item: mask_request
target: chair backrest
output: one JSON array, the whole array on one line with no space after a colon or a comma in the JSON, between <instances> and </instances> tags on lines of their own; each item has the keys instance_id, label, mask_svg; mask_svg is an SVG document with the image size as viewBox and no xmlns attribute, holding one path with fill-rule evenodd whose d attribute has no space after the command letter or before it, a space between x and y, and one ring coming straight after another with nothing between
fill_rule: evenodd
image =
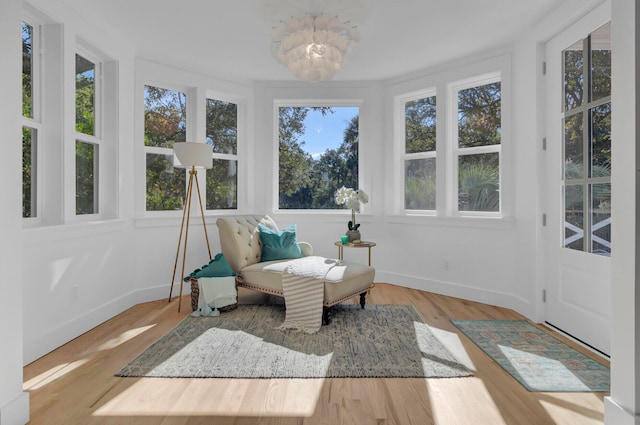
<instances>
[{"instance_id":1,"label":"chair backrest","mask_svg":"<svg viewBox=\"0 0 640 425\"><path fill-rule=\"evenodd\" d=\"M260 224L275 231L280 231L277 225L269 215L241 215L237 216L228 216L217 218L217 224L222 252L233 271L237 273L243 268L256 263L260 262L262 246L259 235L258 225Z\"/></svg>"}]
</instances>

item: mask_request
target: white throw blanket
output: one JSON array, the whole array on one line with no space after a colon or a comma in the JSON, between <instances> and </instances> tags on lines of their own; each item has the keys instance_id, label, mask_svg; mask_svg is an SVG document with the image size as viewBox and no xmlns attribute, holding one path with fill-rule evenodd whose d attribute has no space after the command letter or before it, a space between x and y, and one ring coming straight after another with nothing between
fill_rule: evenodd
<instances>
[{"instance_id":1,"label":"white throw blanket","mask_svg":"<svg viewBox=\"0 0 640 425\"><path fill-rule=\"evenodd\" d=\"M331 268L338 264L338 260L315 256L310 256L294 260L284 269L282 280L283 291L286 307L286 315L284 323L278 328L283 329L294 329L301 330L307 333L316 333L322 325L322 316L324 292L324 279Z\"/></svg>"}]
</instances>

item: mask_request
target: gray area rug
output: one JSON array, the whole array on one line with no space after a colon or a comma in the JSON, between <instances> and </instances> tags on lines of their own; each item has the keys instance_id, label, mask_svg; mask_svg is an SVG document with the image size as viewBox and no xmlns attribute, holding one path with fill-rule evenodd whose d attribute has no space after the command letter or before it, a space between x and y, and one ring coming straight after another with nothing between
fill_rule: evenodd
<instances>
[{"instance_id":1,"label":"gray area rug","mask_svg":"<svg viewBox=\"0 0 640 425\"><path fill-rule=\"evenodd\" d=\"M423 377L434 378L470 376L471 372L454 357L433 334L428 325L423 322L414 307L409 305L367 305L363 311L359 305L336 305L330 325L322 326L318 333L309 335L298 331L276 329L285 319L284 305L241 305L236 309L216 317L188 317L116 374L123 377L256 378L382 377Z\"/></svg>"}]
</instances>

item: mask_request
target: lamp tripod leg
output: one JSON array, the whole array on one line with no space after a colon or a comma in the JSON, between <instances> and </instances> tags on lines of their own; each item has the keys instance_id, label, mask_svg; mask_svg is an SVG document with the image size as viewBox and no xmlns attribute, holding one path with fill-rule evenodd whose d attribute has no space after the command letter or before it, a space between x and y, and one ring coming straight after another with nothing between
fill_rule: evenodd
<instances>
[{"instance_id":1,"label":"lamp tripod leg","mask_svg":"<svg viewBox=\"0 0 640 425\"><path fill-rule=\"evenodd\" d=\"M180 287L178 307L178 312L182 311L181 310L181 303L183 287L183 281L186 258L187 245L189 229L190 215L191 204L192 196L193 183L193 179L195 172L194 166L191 168L189 182L187 192L187 212L186 223L185 236L183 250L182 266L180 278Z\"/></svg>"},{"instance_id":2,"label":"lamp tripod leg","mask_svg":"<svg viewBox=\"0 0 640 425\"><path fill-rule=\"evenodd\" d=\"M212 255L209 241L207 229L205 221L204 211L201 196L200 188L198 182L198 178L197 174L195 174L195 178L198 197L201 214L202 222L204 230L207 247L208 249L209 259L212 260Z\"/></svg>"},{"instance_id":3,"label":"lamp tripod leg","mask_svg":"<svg viewBox=\"0 0 640 425\"><path fill-rule=\"evenodd\" d=\"M180 230L175 259L172 277L171 281L170 292L168 302L171 302L172 298L172 294L175 277L179 256L182 239L184 228L185 218L187 214L188 201L189 197L189 193L187 191L187 197L184 204Z\"/></svg>"}]
</instances>

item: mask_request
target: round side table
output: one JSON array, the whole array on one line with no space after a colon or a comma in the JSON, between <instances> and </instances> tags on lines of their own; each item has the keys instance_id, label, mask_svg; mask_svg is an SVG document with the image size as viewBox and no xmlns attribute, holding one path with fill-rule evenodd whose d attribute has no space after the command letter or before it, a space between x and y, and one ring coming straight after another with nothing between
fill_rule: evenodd
<instances>
[{"instance_id":1,"label":"round side table","mask_svg":"<svg viewBox=\"0 0 640 425\"><path fill-rule=\"evenodd\" d=\"M338 259L342 261L343 260L344 248L368 248L368 265L371 266L371 248L377 245L375 242L367 241L362 241L357 243L349 242L344 244L340 241L334 243L338 248Z\"/></svg>"}]
</instances>

